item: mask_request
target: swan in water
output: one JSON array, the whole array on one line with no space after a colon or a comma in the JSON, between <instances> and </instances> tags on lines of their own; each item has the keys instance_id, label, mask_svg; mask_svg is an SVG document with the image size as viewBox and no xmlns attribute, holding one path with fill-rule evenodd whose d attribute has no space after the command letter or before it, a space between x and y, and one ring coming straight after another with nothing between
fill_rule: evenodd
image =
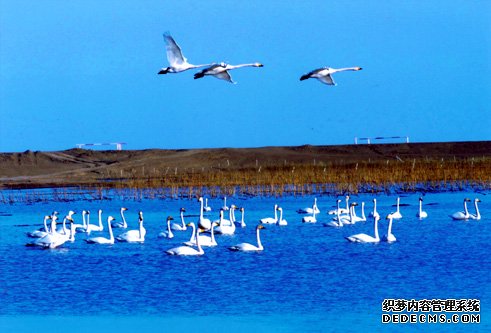
<instances>
[{"instance_id":1,"label":"swan in water","mask_svg":"<svg viewBox=\"0 0 491 333\"><path fill-rule=\"evenodd\" d=\"M181 246L169 249L170 250L165 251L167 254L172 255L182 255L186 256L193 255L201 255L205 254L200 244L200 241L199 234L201 230L199 227L196 232L195 242L196 242L197 249L194 248L189 246ZM188 222L188 226L192 227L194 231L195 226L193 222L189 223Z\"/></svg>"},{"instance_id":2,"label":"swan in water","mask_svg":"<svg viewBox=\"0 0 491 333\"><path fill-rule=\"evenodd\" d=\"M139 229L137 230L130 230L118 236L116 239L121 242L138 242L143 243L145 239L146 231L146 230L143 226L143 214L140 210L139 215Z\"/></svg>"},{"instance_id":3,"label":"swan in water","mask_svg":"<svg viewBox=\"0 0 491 333\"><path fill-rule=\"evenodd\" d=\"M237 65L233 65L227 64L223 62L219 64L214 64L209 67L202 70L194 75L194 79L202 78L210 75L215 77L215 78L224 80L234 84L237 83L232 80L231 76L228 71L239 68L246 67L263 67L263 64L257 62Z\"/></svg>"},{"instance_id":4,"label":"swan in water","mask_svg":"<svg viewBox=\"0 0 491 333\"><path fill-rule=\"evenodd\" d=\"M87 228L86 216L87 212L86 210L82 210L82 224L74 224L75 228L75 230L81 232L85 232Z\"/></svg>"},{"instance_id":5,"label":"swan in water","mask_svg":"<svg viewBox=\"0 0 491 333\"><path fill-rule=\"evenodd\" d=\"M239 222L235 222L238 224L243 228L247 226L246 225L245 220L244 222L245 211L244 207L242 207L239 209L241 212L241 221Z\"/></svg>"},{"instance_id":6,"label":"swan in water","mask_svg":"<svg viewBox=\"0 0 491 333\"><path fill-rule=\"evenodd\" d=\"M379 213L377 211L377 201L374 197L373 201L374 205L373 210L374 211L370 212L369 217L373 217L377 216L380 217Z\"/></svg>"},{"instance_id":7,"label":"swan in water","mask_svg":"<svg viewBox=\"0 0 491 333\"><path fill-rule=\"evenodd\" d=\"M276 203L274 206L274 218L269 217L260 219L260 223L267 224L276 224L278 219L277 214L277 210L278 206Z\"/></svg>"},{"instance_id":8,"label":"swan in water","mask_svg":"<svg viewBox=\"0 0 491 333\"><path fill-rule=\"evenodd\" d=\"M315 78L319 80L321 82L328 85L332 85L335 86L336 84L333 79L331 75L338 72L347 71L358 71L363 69L360 67L356 67L338 68L322 67L324 68L319 68L301 76L299 81L302 81L311 78Z\"/></svg>"},{"instance_id":9,"label":"swan in water","mask_svg":"<svg viewBox=\"0 0 491 333\"><path fill-rule=\"evenodd\" d=\"M26 244L26 246L40 246L38 247L53 249L60 246L70 239L69 233L63 234L56 232L56 217L52 218L52 223L51 230L45 237L39 238L34 241L30 243ZM73 219L69 216L65 216L63 223L66 223L66 220L70 221L71 225L70 230L74 231L73 223Z\"/></svg>"},{"instance_id":10,"label":"swan in water","mask_svg":"<svg viewBox=\"0 0 491 333\"><path fill-rule=\"evenodd\" d=\"M259 224L256 228L256 234L257 246L253 245L249 243L242 243L229 247L230 250L235 251L245 251L243 252L252 251L260 251L264 250L264 248L261 242L260 237L260 230L266 228L261 224Z\"/></svg>"},{"instance_id":11,"label":"swan in water","mask_svg":"<svg viewBox=\"0 0 491 333\"><path fill-rule=\"evenodd\" d=\"M52 216L46 215L43 220L43 222L44 228L43 228L39 230L35 230L31 232L27 233L27 236L33 238L40 238L46 236L49 232L48 226L47 225L47 221L52 218L50 217Z\"/></svg>"},{"instance_id":12,"label":"swan in water","mask_svg":"<svg viewBox=\"0 0 491 333\"><path fill-rule=\"evenodd\" d=\"M402 218L402 214L400 212L400 197L397 197L396 210L396 211L391 213L393 219L400 219Z\"/></svg>"},{"instance_id":13,"label":"swan in water","mask_svg":"<svg viewBox=\"0 0 491 333\"><path fill-rule=\"evenodd\" d=\"M112 222L116 219L113 217L108 215L107 222L109 234L109 238L101 237L94 237L86 239L86 242L90 244L114 244L114 238L112 228Z\"/></svg>"},{"instance_id":14,"label":"swan in water","mask_svg":"<svg viewBox=\"0 0 491 333\"><path fill-rule=\"evenodd\" d=\"M302 214L313 214L314 211L317 214L321 213L320 212L317 205L317 198L314 198L314 202L312 207L309 207L297 210L297 213Z\"/></svg>"},{"instance_id":15,"label":"swan in water","mask_svg":"<svg viewBox=\"0 0 491 333\"><path fill-rule=\"evenodd\" d=\"M229 235L234 234L236 229L235 224L231 221L223 219L223 209L221 209L220 212L220 220L219 225L216 229L215 232L219 234L225 234ZM230 210L231 212L233 209L233 205Z\"/></svg>"},{"instance_id":16,"label":"swan in water","mask_svg":"<svg viewBox=\"0 0 491 333\"><path fill-rule=\"evenodd\" d=\"M126 229L127 227L127 223L124 214L125 211L128 210L127 208L123 207L120 210L120 214L122 221L120 222L116 222L114 218L112 223L113 224L111 224L113 228L122 228Z\"/></svg>"},{"instance_id":17,"label":"swan in water","mask_svg":"<svg viewBox=\"0 0 491 333\"><path fill-rule=\"evenodd\" d=\"M170 66L161 69L157 74L177 73L192 69L212 65L208 64L194 65L189 63L182 53L181 49L175 41L168 33L163 34L164 40L166 44L166 53L168 61Z\"/></svg>"},{"instance_id":18,"label":"swan in water","mask_svg":"<svg viewBox=\"0 0 491 333\"><path fill-rule=\"evenodd\" d=\"M159 232L159 237L168 238L170 239L174 237L174 235L172 232L170 222L173 218L172 216L168 216L166 222L167 230L163 231L160 234Z\"/></svg>"},{"instance_id":19,"label":"swan in water","mask_svg":"<svg viewBox=\"0 0 491 333\"><path fill-rule=\"evenodd\" d=\"M64 219L62 224L62 228L58 229L57 232L64 235L68 235L69 229L66 228L66 223L67 219L69 222L73 217L74 214L77 214L74 211L70 210L67 215Z\"/></svg>"},{"instance_id":20,"label":"swan in water","mask_svg":"<svg viewBox=\"0 0 491 333\"><path fill-rule=\"evenodd\" d=\"M423 199L421 196L419 199L419 210L416 215L416 217L418 217L420 219L426 218L428 216L427 212L423 211L422 208L423 203Z\"/></svg>"},{"instance_id":21,"label":"swan in water","mask_svg":"<svg viewBox=\"0 0 491 333\"><path fill-rule=\"evenodd\" d=\"M352 209L353 210L352 215L352 222L354 223L358 222L362 222L366 221L366 218L364 210L365 203L363 202L362 201L361 206L362 215L361 217L357 217L354 206Z\"/></svg>"},{"instance_id":22,"label":"swan in water","mask_svg":"<svg viewBox=\"0 0 491 333\"><path fill-rule=\"evenodd\" d=\"M204 218L203 213L204 210L203 197L199 197L198 201L200 202L200 214L198 224L199 227L205 230L210 230L211 228L211 220Z\"/></svg>"},{"instance_id":23,"label":"swan in water","mask_svg":"<svg viewBox=\"0 0 491 333\"><path fill-rule=\"evenodd\" d=\"M282 226L286 226L288 224L286 220L284 219L283 218L283 209L280 207L277 208L277 209L280 213L280 215L277 221L277 225Z\"/></svg>"},{"instance_id":24,"label":"swan in water","mask_svg":"<svg viewBox=\"0 0 491 333\"><path fill-rule=\"evenodd\" d=\"M208 204L208 198L206 198L205 201L204 207L204 211L207 211L208 212L212 210L210 206Z\"/></svg>"},{"instance_id":25,"label":"swan in water","mask_svg":"<svg viewBox=\"0 0 491 333\"><path fill-rule=\"evenodd\" d=\"M173 223L172 222L171 228L172 230L177 231L184 231L188 229L184 220L184 212L186 211L185 208L180 208L180 214L181 224Z\"/></svg>"},{"instance_id":26,"label":"swan in water","mask_svg":"<svg viewBox=\"0 0 491 333\"><path fill-rule=\"evenodd\" d=\"M450 216L455 220L466 220L470 218L470 214L469 214L467 206L467 202L468 202L472 201L468 198L463 199L464 211L460 211L453 214Z\"/></svg>"},{"instance_id":27,"label":"swan in water","mask_svg":"<svg viewBox=\"0 0 491 333\"><path fill-rule=\"evenodd\" d=\"M469 217L470 219L479 220L481 219L481 215L478 208L478 202L481 202L481 200L477 198L474 201L474 203L476 214L469 214Z\"/></svg>"},{"instance_id":28,"label":"swan in water","mask_svg":"<svg viewBox=\"0 0 491 333\"><path fill-rule=\"evenodd\" d=\"M308 216L304 216L302 219L302 222L305 223L315 223L317 222L316 218L316 214L317 214L314 208L315 207L311 208L312 212L312 215Z\"/></svg>"},{"instance_id":29,"label":"swan in water","mask_svg":"<svg viewBox=\"0 0 491 333\"><path fill-rule=\"evenodd\" d=\"M331 222L325 223L324 226L333 227L341 227L346 224L353 224L355 223L353 219L354 215L354 207L359 204L355 202L354 202L350 204L349 208L349 212L348 216L344 215L341 215L340 211L338 210L336 216L337 214L337 216L333 218Z\"/></svg>"},{"instance_id":30,"label":"swan in water","mask_svg":"<svg viewBox=\"0 0 491 333\"><path fill-rule=\"evenodd\" d=\"M337 207L335 210L331 210L327 213L330 215L337 215L338 210L340 215L347 214L349 214L350 210L349 202L350 196L348 195L345 196L346 208L340 208L340 206L339 204L341 200L337 201Z\"/></svg>"},{"instance_id":31,"label":"swan in water","mask_svg":"<svg viewBox=\"0 0 491 333\"><path fill-rule=\"evenodd\" d=\"M90 224L90 220L89 219L90 215L90 211L87 211L87 227L86 231L89 236L92 231L103 231L102 214L102 209L99 209L98 212L98 219L99 221L98 225L94 225Z\"/></svg>"},{"instance_id":32,"label":"swan in water","mask_svg":"<svg viewBox=\"0 0 491 333\"><path fill-rule=\"evenodd\" d=\"M376 243L380 242L380 240L378 230L378 222L380 218L376 217L374 217L374 237L366 234L361 234L363 233L353 235L348 237L344 237L349 241L351 242L368 243Z\"/></svg>"},{"instance_id":33,"label":"swan in water","mask_svg":"<svg viewBox=\"0 0 491 333\"><path fill-rule=\"evenodd\" d=\"M216 246L218 245L215 239L214 232L215 227L219 225L219 223L213 221L210 235L198 235L200 245L203 246L209 247ZM190 246L195 246L196 244L196 229L194 223L190 223L190 227L192 228L192 234L190 240L186 242L184 242L185 245Z\"/></svg>"},{"instance_id":34,"label":"swan in water","mask_svg":"<svg viewBox=\"0 0 491 333\"><path fill-rule=\"evenodd\" d=\"M396 237L392 234L392 230L393 216L390 214L388 214L386 218L389 222L388 227L387 234L386 234L382 237L382 241L390 242L394 242L396 241Z\"/></svg>"}]
</instances>

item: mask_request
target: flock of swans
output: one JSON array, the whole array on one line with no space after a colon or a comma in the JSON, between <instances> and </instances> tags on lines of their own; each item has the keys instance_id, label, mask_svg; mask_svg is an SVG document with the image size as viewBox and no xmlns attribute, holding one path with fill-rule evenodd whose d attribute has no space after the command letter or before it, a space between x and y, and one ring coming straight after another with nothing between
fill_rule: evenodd
<instances>
[{"instance_id":1,"label":"flock of swans","mask_svg":"<svg viewBox=\"0 0 491 333\"><path fill-rule=\"evenodd\" d=\"M166 46L166 53L169 66L161 68L158 74L178 73L197 68L207 67L194 74L194 79L199 79L207 76L211 76L235 84L229 72L231 70L246 67L263 67L263 64L258 62L235 65L231 65L224 62L203 64L196 65L189 63L178 44L175 41L172 36L167 33L163 35ZM323 67L311 71L308 73L301 76L300 81L312 78L318 79L321 82L328 85L336 85L332 77L332 74L344 71L358 71L363 69L360 67L353 67L339 68Z\"/></svg>"},{"instance_id":2,"label":"flock of swans","mask_svg":"<svg viewBox=\"0 0 491 333\"><path fill-rule=\"evenodd\" d=\"M104 233L104 225L102 217L102 210L98 210L98 224L90 224L90 211L82 210L82 223L77 225L74 221L75 212L70 210L63 219L60 227L57 223L59 213L55 211L50 215L44 217L42 228L29 232L27 236L35 239L25 245L52 249L60 246L67 242L74 242L76 233L82 233L86 234L85 241L89 244L112 244L116 242L141 243L145 242L146 230L144 226L143 212L138 212L138 228L129 230L124 213L128 209L123 206L120 210L121 221L117 221L113 216L107 216L107 233L109 237L99 235L92 237L92 232ZM235 205L227 206L225 196L223 205L219 211L219 219L212 221L203 214L212 211L207 199L198 198L200 205L200 211L196 223L185 221L185 208L180 209L180 223L171 223L174 219L171 215L166 218L165 230L159 233L157 237L170 239L174 238L174 233L192 230L190 239L182 245L165 251L168 255L204 255L203 247L210 247L218 245L215 235L233 235L237 228L246 228L244 207L239 208ZM403 219L400 210L400 197L396 201L396 210L385 216L388 222L387 232L380 238L377 224L381 218L377 208L377 200L373 198L373 209L368 216L373 222L373 235L361 233L345 237L349 242L362 243L395 242L396 238L392 232L393 220ZM342 200L338 199L336 203L336 208L327 212L331 216L331 221L322 224L326 227L340 228L344 226L367 221L364 208L366 203L361 202L361 217L356 214L357 202L351 202L348 194L345 198L345 207L341 207ZM274 216L261 218L256 226L256 244L242 243L228 247L232 251L264 251L259 232L267 225L287 226L288 222L283 217L283 208L275 204L273 210ZM455 220L481 220L478 204L481 200L477 198L474 201L475 214L470 214L466 204L471 201L468 197L463 200L464 209L449 216ZM297 214L304 214L301 221L307 224L317 223L317 215L321 213L317 205L317 199L315 198L312 206L297 210ZM428 214L423 209L423 198L419 197L419 208L415 216L421 220L427 218ZM112 229L121 229L125 231L115 237ZM236 219L235 214L236 209L242 213L240 219ZM228 212L228 218L225 218L225 212Z\"/></svg>"}]
</instances>

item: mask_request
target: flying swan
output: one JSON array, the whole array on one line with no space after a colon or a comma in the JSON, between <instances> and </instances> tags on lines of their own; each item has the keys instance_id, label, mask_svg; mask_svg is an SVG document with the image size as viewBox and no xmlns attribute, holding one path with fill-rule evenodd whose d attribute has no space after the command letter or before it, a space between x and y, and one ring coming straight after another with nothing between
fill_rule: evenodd
<instances>
[{"instance_id":1,"label":"flying swan","mask_svg":"<svg viewBox=\"0 0 491 333\"><path fill-rule=\"evenodd\" d=\"M301 76L299 81L302 81L311 78L315 78L319 80L321 82L328 85L332 85L335 86L336 84L333 79L331 75L338 72L347 71L358 71L363 69L360 67L356 67L338 68L322 67L324 68L319 68Z\"/></svg>"},{"instance_id":2,"label":"flying swan","mask_svg":"<svg viewBox=\"0 0 491 333\"><path fill-rule=\"evenodd\" d=\"M194 75L194 79L202 78L205 76L212 76L218 79L224 80L234 84L237 83L232 80L231 76L228 71L239 68L246 67L264 67L264 65L258 62L245 64L236 65L232 65L228 64L222 62L222 63L218 64L214 64L202 70Z\"/></svg>"}]
</instances>

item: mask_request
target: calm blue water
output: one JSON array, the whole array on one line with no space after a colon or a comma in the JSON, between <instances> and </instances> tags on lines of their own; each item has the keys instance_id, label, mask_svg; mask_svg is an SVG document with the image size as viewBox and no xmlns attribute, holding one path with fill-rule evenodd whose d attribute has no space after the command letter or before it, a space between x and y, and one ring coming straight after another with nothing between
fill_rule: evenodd
<instances>
[{"instance_id":1,"label":"calm blue water","mask_svg":"<svg viewBox=\"0 0 491 333\"><path fill-rule=\"evenodd\" d=\"M344 237L361 232L373 235L373 222L363 222L337 229L322 227L330 218L326 211L333 208L336 197L317 196L321 213L316 224L303 224L295 210L312 205L313 196L269 198L228 198L227 203L245 207L247 228L238 228L235 236L216 236L219 246L205 249L205 255L198 257L167 256L164 251L190 239L190 231L175 232L175 239L158 238L167 216L172 214L179 222L179 207L186 207L186 221L196 221L200 203L194 200L82 201L59 203L53 202L28 205L0 205L0 330L28 331L40 323L51 323L61 320L75 331L84 331L94 325L111 327L119 333L136 329L152 332L152 328L165 326L167 331L183 331L193 325L206 332L248 331L263 332L318 332L367 329L371 331L417 331L482 330L489 325L491 290L489 240L491 236L491 206L489 193L454 192L426 195L424 208L430 216L422 222L415 217L418 207L418 195L401 196L403 220L393 222L393 232L398 239L397 243L355 244L347 242ZM23 246L30 240L24 234L41 226L43 216L56 210L65 215L69 209L77 211L76 222L81 223L81 210L87 209L92 211L91 222L96 223L96 210L104 209L104 222L109 214L119 219L119 210L121 206L129 207L126 216L131 229L137 229L137 211L143 210L147 236L144 244L117 243L111 246L86 244L84 234L78 234L75 242L54 250L42 250ZM481 324L437 325L385 325L381 324L381 304L385 298L408 299L449 299L473 298L481 300ZM281 205L289 225L285 227L269 226L262 233L263 253L237 253L227 250L228 246L243 242L255 243L254 227L259 218L272 216L274 203ZM480 197L482 220L465 222L449 219L448 214L461 210L463 197ZM395 209L396 196L378 195L377 200L378 211L384 216ZM352 196L352 201L366 202L366 215L372 208L372 195ZM222 199L210 199L209 204L213 209L209 216L216 220ZM379 231L382 236L387 228L386 221L381 221ZM115 235L122 232L115 228ZM99 234L107 237L106 231Z\"/></svg>"}]
</instances>

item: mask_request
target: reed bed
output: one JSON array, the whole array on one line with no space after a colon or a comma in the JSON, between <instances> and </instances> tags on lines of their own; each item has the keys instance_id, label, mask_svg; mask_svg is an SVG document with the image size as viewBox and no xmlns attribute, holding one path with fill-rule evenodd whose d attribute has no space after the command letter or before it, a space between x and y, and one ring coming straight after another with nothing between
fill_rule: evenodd
<instances>
[{"instance_id":1,"label":"reed bed","mask_svg":"<svg viewBox=\"0 0 491 333\"><path fill-rule=\"evenodd\" d=\"M491 190L491 158L484 157L457 160L431 159L364 161L353 163L338 162L306 164L283 163L279 166L257 166L249 168L233 168L227 165L209 169L167 168L146 173L141 170L113 170L105 172L104 177L94 184L65 188L54 188L50 190L40 190L4 191L0 192L0 203L12 203L21 202L28 203L49 201L96 200L106 200L117 197L126 200L160 199L169 198L194 198L201 195L206 195L212 197L237 195L244 196L271 196L316 194L337 195L348 193L432 192L449 191L458 191L468 189Z\"/></svg>"}]
</instances>

